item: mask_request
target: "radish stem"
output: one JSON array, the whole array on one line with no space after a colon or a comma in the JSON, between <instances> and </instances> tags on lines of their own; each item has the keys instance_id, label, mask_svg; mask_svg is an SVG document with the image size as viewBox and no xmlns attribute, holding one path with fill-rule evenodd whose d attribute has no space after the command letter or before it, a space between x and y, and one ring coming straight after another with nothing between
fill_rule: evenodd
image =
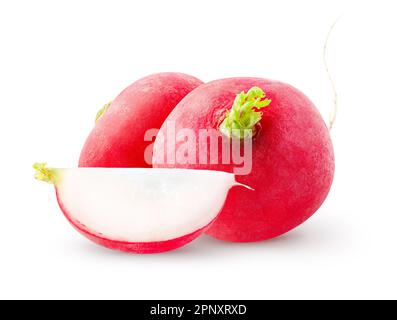
<instances>
[{"instance_id":1,"label":"radish stem","mask_svg":"<svg viewBox=\"0 0 397 320\"><path fill-rule=\"evenodd\" d=\"M95 122L97 123L100 119L105 113L111 105L112 103L112 101L106 104L97 112Z\"/></svg>"},{"instance_id":2,"label":"radish stem","mask_svg":"<svg viewBox=\"0 0 397 320\"><path fill-rule=\"evenodd\" d=\"M219 128L220 132L230 138L234 138L241 139L250 138L255 135L256 126L262 118L262 112L259 110L266 107L271 103L271 100L266 98L265 92L260 87L252 87L247 93L243 92L237 94L232 107L227 113Z\"/></svg>"},{"instance_id":3,"label":"radish stem","mask_svg":"<svg viewBox=\"0 0 397 320\"><path fill-rule=\"evenodd\" d=\"M59 177L56 169L50 168L47 167L47 163L36 163L32 166L36 171L35 175L34 176L37 180L46 182L51 184L55 184L58 180Z\"/></svg>"}]
</instances>

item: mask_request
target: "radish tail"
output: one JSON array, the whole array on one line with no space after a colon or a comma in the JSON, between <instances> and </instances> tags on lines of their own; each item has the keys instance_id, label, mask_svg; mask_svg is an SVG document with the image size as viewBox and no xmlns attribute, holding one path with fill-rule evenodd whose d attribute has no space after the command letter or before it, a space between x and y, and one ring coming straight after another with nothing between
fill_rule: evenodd
<instances>
[{"instance_id":1,"label":"radish tail","mask_svg":"<svg viewBox=\"0 0 397 320\"><path fill-rule=\"evenodd\" d=\"M338 17L335 21L331 26L329 30L324 44L323 51L323 60L325 68L327 75L332 87L333 93L334 98L333 109L330 115L328 128L331 130L333 126L336 119L338 108L338 96L335 84L330 72L327 59L328 44L329 44L330 37L337 23L340 19L342 17Z\"/></svg>"}]
</instances>

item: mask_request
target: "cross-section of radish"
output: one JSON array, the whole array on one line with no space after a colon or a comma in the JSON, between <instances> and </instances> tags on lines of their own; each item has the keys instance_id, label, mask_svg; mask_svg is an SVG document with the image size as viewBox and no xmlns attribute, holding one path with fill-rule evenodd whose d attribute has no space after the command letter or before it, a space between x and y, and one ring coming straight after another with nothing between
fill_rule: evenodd
<instances>
[{"instance_id":1,"label":"cross-section of radish","mask_svg":"<svg viewBox=\"0 0 397 320\"><path fill-rule=\"evenodd\" d=\"M178 248L192 241L206 230L221 210L229 189L238 184L233 174L217 171L178 169L111 168L90 168L58 169L48 168L43 164L34 164L37 179L54 184L59 205L66 217L77 230L92 241L109 248L128 252L141 253L158 253Z\"/></svg>"}]
</instances>

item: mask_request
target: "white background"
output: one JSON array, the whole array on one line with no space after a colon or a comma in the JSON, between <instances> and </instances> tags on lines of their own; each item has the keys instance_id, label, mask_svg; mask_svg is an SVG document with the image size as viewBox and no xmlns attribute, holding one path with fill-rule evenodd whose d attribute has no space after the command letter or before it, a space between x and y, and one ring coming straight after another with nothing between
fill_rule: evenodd
<instances>
[{"instance_id":1,"label":"white background","mask_svg":"<svg viewBox=\"0 0 397 320\"><path fill-rule=\"evenodd\" d=\"M70 1L14 1L0 1L0 135L1 139L0 262L0 298L176 298L254 298L397 298L397 206L396 201L397 123L397 26L395 2L301 1ZM79 153L86 137L92 128L96 111L136 79L151 73L163 71L179 71L194 75L205 81L232 76L255 76L277 79L293 84L310 96L327 120L332 107L332 92L322 62L322 50L327 31L339 15L343 15L330 37L328 59L340 98L340 111L332 134L336 155L336 176L332 190L326 202L313 218L289 234L267 242L247 244L222 243L205 236L180 250L160 255L142 256L113 252L90 243L72 229L60 212L51 186L33 180L32 162L47 161L53 166L77 166Z\"/></svg>"}]
</instances>

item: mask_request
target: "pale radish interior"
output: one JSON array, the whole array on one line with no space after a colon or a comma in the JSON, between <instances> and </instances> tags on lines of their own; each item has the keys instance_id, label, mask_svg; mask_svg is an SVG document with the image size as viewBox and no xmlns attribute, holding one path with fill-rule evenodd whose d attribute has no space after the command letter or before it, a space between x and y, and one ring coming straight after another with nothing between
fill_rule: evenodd
<instances>
[{"instance_id":1,"label":"pale radish interior","mask_svg":"<svg viewBox=\"0 0 397 320\"><path fill-rule=\"evenodd\" d=\"M80 168L76 169L59 169L60 178L57 186L58 196L64 208L71 219L83 225L93 233L112 240L131 242L148 242L170 240L192 233L208 225L219 213L224 203L229 189L236 184L233 174L214 171L175 169L89 168Z\"/></svg>"}]
</instances>

